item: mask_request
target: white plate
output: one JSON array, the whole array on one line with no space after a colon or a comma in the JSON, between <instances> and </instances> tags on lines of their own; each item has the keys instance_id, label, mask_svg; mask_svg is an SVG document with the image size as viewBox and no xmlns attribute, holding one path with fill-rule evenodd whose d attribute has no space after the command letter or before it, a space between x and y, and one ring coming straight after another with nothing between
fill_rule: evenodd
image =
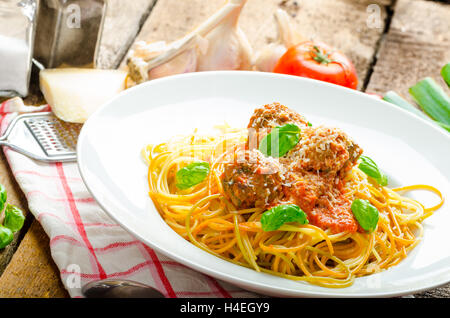
<instances>
[{"instance_id":1,"label":"white plate","mask_svg":"<svg viewBox=\"0 0 450 318\"><path fill-rule=\"evenodd\" d=\"M104 210L127 230L148 245L171 258L199 271L249 290L274 296L391 296L408 294L438 286L450 281L450 213L448 202L436 213L425 221L425 237L409 256L397 266L380 273L357 279L351 287L340 289L331 289L293 281L254 271L222 260L201 250L179 236L163 221L148 196L147 169L140 156L141 147L149 143L159 143L177 134L192 132L194 128L208 129L225 121L234 126L245 127L254 109L261 105L277 101L302 113L315 125L322 123L343 128L390 176L390 185L431 184L440 189L446 198L450 198L450 136L417 116L363 93L322 82L296 77L267 73L234 71L194 73L170 77L145 83L125 91L94 113L84 125L78 143L78 163L81 174L89 190ZM430 204L437 201L434 196L418 193L416 197Z\"/></svg>"}]
</instances>

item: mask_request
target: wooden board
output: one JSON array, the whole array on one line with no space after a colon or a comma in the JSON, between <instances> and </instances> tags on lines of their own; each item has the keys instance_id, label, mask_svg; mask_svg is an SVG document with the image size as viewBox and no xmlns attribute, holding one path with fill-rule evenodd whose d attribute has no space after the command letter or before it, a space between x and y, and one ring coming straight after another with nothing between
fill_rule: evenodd
<instances>
[{"instance_id":1,"label":"wooden board","mask_svg":"<svg viewBox=\"0 0 450 318\"><path fill-rule=\"evenodd\" d=\"M425 76L432 76L449 94L450 92L439 74L441 67L450 61L450 6L439 3L419 0L414 1L406 0L398 0L395 7L390 28L381 45L376 63L368 84L367 91L382 94L389 90L395 90L413 103L407 89ZM415 295L415 297L450 297L450 283L445 286Z\"/></svg>"},{"instance_id":2,"label":"wooden board","mask_svg":"<svg viewBox=\"0 0 450 318\"><path fill-rule=\"evenodd\" d=\"M373 28L368 25L367 1L320 0L310 1L285 1L261 0L250 0L244 9L240 23L243 29L248 35L253 47L257 50L276 39L277 35L273 15L278 6L288 12L292 17L294 27L306 38L325 42L346 54L353 62L357 71L359 82L358 88L362 88L369 70L379 42L384 29L387 16L385 5L379 5L380 21L379 28ZM267 23L261 23L256 21L267 21ZM377 3L373 0L372 4Z\"/></svg>"},{"instance_id":3,"label":"wooden board","mask_svg":"<svg viewBox=\"0 0 450 318\"><path fill-rule=\"evenodd\" d=\"M248 0L239 23L256 51L276 38L276 29L273 13L280 6L292 16L294 23L304 36L330 43L348 54L354 62L358 72L361 89L381 93L389 89L395 89L404 94L411 83L424 76L431 75L436 78L438 70L445 60L449 61L449 14L450 6L421 0L397 0L395 6L391 7L395 0ZM98 63L100 67L114 68L123 57L138 32L137 40L155 41L160 40L170 41L180 37L200 23L223 4L226 0L138 0L132 1L110 0ZM0 279L0 297L68 297L59 277L59 272L51 258L48 238L37 221L33 222L27 233L17 235L16 242L23 240ZM7 188L11 203L16 204L26 210L27 203L9 170L3 154L0 158L0 180ZM381 24L379 28L370 28L367 23L370 14L368 5L379 5ZM0 271L8 263L16 248L17 242L0 253ZM416 295L422 297L450 297L450 286ZM35 93L28 99L31 103L39 94ZM390 23L388 35L383 35ZM32 216L28 215L28 222L32 221Z\"/></svg>"},{"instance_id":4,"label":"wooden board","mask_svg":"<svg viewBox=\"0 0 450 318\"><path fill-rule=\"evenodd\" d=\"M49 239L39 223L35 220L31 226L13 257L8 267L0 278L0 297L11 297L15 298L20 297L30 298L37 297L46 298L69 297L60 279L59 272L51 257L49 247Z\"/></svg>"},{"instance_id":5,"label":"wooden board","mask_svg":"<svg viewBox=\"0 0 450 318\"><path fill-rule=\"evenodd\" d=\"M7 161L2 151L0 157L0 182L7 188L8 202L21 208L27 215L26 225L20 232L16 233L14 241L4 249L0 251L0 275L5 271L0 278L0 297L55 297L68 296L59 278L59 273L51 258L48 239L42 228L28 211L26 199L10 171ZM110 0L104 24L104 35L101 41L98 63L105 68L115 68L125 54L150 12L152 7L156 0L135 0L131 1L115 0ZM45 102L39 90L38 79L38 70L35 68L32 74L30 92L29 96L25 99L25 103L31 105L38 105Z\"/></svg>"},{"instance_id":6,"label":"wooden board","mask_svg":"<svg viewBox=\"0 0 450 318\"><path fill-rule=\"evenodd\" d=\"M367 92L373 92L382 94L389 90L395 90L407 99L412 102L407 89L423 78L429 76L436 80L443 87L447 87L440 75L440 70L446 63L450 62L450 6L435 2L416 0L398 0L395 7L391 25L388 33L382 41L377 60L367 88Z\"/></svg>"},{"instance_id":7,"label":"wooden board","mask_svg":"<svg viewBox=\"0 0 450 318\"><path fill-rule=\"evenodd\" d=\"M115 0L109 0L108 5L107 14L105 18L103 34L101 39L98 57L96 65L99 68L103 68L108 69L117 67L128 50L150 13L156 0L135 0L131 1Z\"/></svg>"},{"instance_id":8,"label":"wooden board","mask_svg":"<svg viewBox=\"0 0 450 318\"><path fill-rule=\"evenodd\" d=\"M292 16L293 24L305 38L320 40L335 46L349 56L354 63L358 73L360 89L362 87L373 60L377 46L383 32L387 16L386 11L386 6L391 1L316 0L310 1L248 0L240 17L239 24L247 36L255 52L259 50L277 38L277 31L275 21L273 16L277 8L282 8ZM202 1L198 0L183 1L173 0L158 0L149 18L143 26L135 41L143 40L149 42L162 40L171 41L178 39L190 31L223 5L227 1L221 0ZM366 8L370 4L379 4L380 14L380 28L370 28L367 22L369 15Z\"/></svg>"},{"instance_id":9,"label":"wooden board","mask_svg":"<svg viewBox=\"0 0 450 318\"><path fill-rule=\"evenodd\" d=\"M20 241L23 237L28 229L28 228L31 223L33 216L28 212L26 200L20 188L14 178L9 168L6 158L2 152L0 155L0 182L5 188L7 192L7 203L15 205L23 211L26 217L26 222L21 230L15 233L13 242L5 248L0 251L0 275L1 275L10 261L16 250Z\"/></svg>"}]
</instances>

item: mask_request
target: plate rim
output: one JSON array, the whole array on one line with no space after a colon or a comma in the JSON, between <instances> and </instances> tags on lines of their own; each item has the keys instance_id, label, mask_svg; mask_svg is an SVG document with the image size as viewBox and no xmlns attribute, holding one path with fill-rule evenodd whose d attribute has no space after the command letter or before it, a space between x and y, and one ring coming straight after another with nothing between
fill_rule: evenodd
<instances>
[{"instance_id":1,"label":"plate rim","mask_svg":"<svg viewBox=\"0 0 450 318\"><path fill-rule=\"evenodd\" d=\"M160 83L165 81L170 82L179 78L192 77L237 76L261 76L277 78L288 78L298 81L315 82L312 84L339 90L343 90L348 91L352 94L357 94L368 99L376 99L376 98L358 90L353 90L340 86L312 79L281 74L269 73L250 71L211 71L207 72L199 72L180 74L154 80L140 84L123 91L105 103L94 112L85 123L80 132L77 147L77 166L82 179L86 187L102 210L125 230L130 234L156 250L162 254L183 264L192 269L235 285L246 290L269 295L278 294L282 294L286 297L333 297L337 298L386 297L409 295L413 293L418 293L444 285L450 282L450 274L446 280L433 283L420 288L409 289L387 292L345 294L333 293L333 288L323 288L323 292L298 290L293 291L279 286L270 286L256 282L250 282L239 277L226 275L204 266L195 261L176 255L156 244L147 240L127 225L121 222L114 213L110 212L106 205L98 197L95 190L90 186L84 171L83 166L84 156L80 150L83 146L86 133L94 120L108 105L113 104L124 95L132 94L134 90L146 89L147 86L152 86L155 82ZM427 126L440 134L448 140L450 145L450 135L447 135L444 131L417 115L396 106L396 111L400 112L404 115L412 117L417 119ZM248 283L260 289L254 289L241 286ZM269 292L260 292L256 290L269 288ZM379 98L378 102L389 103ZM229 264L234 266L243 267L230 262ZM179 239L185 241L180 235ZM189 242L192 246L197 247Z\"/></svg>"}]
</instances>

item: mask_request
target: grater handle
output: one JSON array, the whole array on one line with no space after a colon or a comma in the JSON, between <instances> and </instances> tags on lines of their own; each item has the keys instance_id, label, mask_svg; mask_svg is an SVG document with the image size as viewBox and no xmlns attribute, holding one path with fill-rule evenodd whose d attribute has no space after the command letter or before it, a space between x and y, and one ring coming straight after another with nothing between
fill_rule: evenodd
<instances>
[{"instance_id":1,"label":"grater handle","mask_svg":"<svg viewBox=\"0 0 450 318\"><path fill-rule=\"evenodd\" d=\"M15 126L18 122L20 120L27 117L33 117L33 114L23 114L14 118L8 126L6 130L2 136L0 136L0 146L5 146L32 159L40 161L49 163L56 162L75 162L77 159L75 154L73 155L61 156L53 158L49 157L41 156L37 154L31 152L23 148L11 143L8 138L12 131ZM39 115L46 115L51 114L51 112L43 112Z\"/></svg>"},{"instance_id":2,"label":"grater handle","mask_svg":"<svg viewBox=\"0 0 450 318\"><path fill-rule=\"evenodd\" d=\"M69 156L66 158L60 158L54 159L41 156L32 153L22 148L10 143L2 136L1 138L0 136L0 146L5 146L32 159L40 161L49 163L56 162L73 162L77 160L76 156Z\"/></svg>"}]
</instances>

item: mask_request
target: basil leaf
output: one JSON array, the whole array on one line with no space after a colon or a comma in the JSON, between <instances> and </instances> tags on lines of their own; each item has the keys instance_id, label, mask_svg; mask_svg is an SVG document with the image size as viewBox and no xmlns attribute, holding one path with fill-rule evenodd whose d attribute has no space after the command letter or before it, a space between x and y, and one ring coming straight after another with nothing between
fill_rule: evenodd
<instances>
[{"instance_id":1,"label":"basil leaf","mask_svg":"<svg viewBox=\"0 0 450 318\"><path fill-rule=\"evenodd\" d=\"M386 175L380 170L375 162L370 158L366 156L360 156L361 162L359 165L359 169L369 176L376 180L378 184L382 186L386 186L388 183L388 179Z\"/></svg>"},{"instance_id":2,"label":"basil leaf","mask_svg":"<svg viewBox=\"0 0 450 318\"><path fill-rule=\"evenodd\" d=\"M13 232L9 229L0 225L0 249L2 249L5 247L10 244L14 237Z\"/></svg>"},{"instance_id":3,"label":"basil leaf","mask_svg":"<svg viewBox=\"0 0 450 318\"><path fill-rule=\"evenodd\" d=\"M5 216L3 225L7 228L9 228L12 232L16 232L21 229L23 225L25 220L25 216L24 216L22 211L17 207L13 205L8 204L5 210Z\"/></svg>"},{"instance_id":4,"label":"basil leaf","mask_svg":"<svg viewBox=\"0 0 450 318\"><path fill-rule=\"evenodd\" d=\"M276 157L275 158L284 156L287 152L297 145L300 139L300 129L297 125L293 124L286 124L286 125L274 127L271 132L263 138L259 146L259 150L265 155L267 156Z\"/></svg>"},{"instance_id":5,"label":"basil leaf","mask_svg":"<svg viewBox=\"0 0 450 318\"><path fill-rule=\"evenodd\" d=\"M279 205L263 213L260 222L261 220L262 229L265 231L274 231L281 227L284 223L293 222L297 222L301 224L308 224L307 216L306 216L305 212L300 209L297 205L293 204L288 204L284 205Z\"/></svg>"},{"instance_id":6,"label":"basil leaf","mask_svg":"<svg viewBox=\"0 0 450 318\"><path fill-rule=\"evenodd\" d=\"M7 195L5 187L1 184L0 185L0 213L4 209L7 198Z\"/></svg>"},{"instance_id":7,"label":"basil leaf","mask_svg":"<svg viewBox=\"0 0 450 318\"><path fill-rule=\"evenodd\" d=\"M362 228L367 231L371 232L375 230L378 223L379 216L379 212L376 207L370 204L369 200L357 199L352 202L351 209L356 219Z\"/></svg>"},{"instance_id":8,"label":"basil leaf","mask_svg":"<svg viewBox=\"0 0 450 318\"><path fill-rule=\"evenodd\" d=\"M200 183L206 178L209 173L210 168L209 163L205 162L194 162L181 169L177 171L176 176L176 186L181 190L187 189Z\"/></svg>"}]
</instances>

